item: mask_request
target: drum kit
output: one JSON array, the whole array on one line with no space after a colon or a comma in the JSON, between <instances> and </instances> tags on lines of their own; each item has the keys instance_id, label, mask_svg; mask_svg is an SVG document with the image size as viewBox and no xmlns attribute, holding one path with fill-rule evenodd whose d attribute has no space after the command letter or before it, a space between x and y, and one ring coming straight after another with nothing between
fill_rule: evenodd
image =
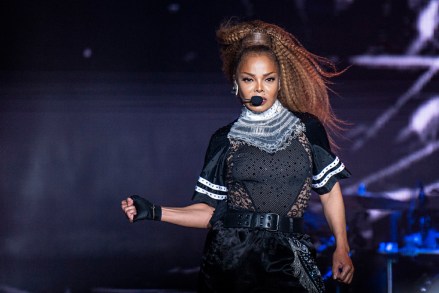
<instances>
[{"instance_id":1,"label":"drum kit","mask_svg":"<svg viewBox=\"0 0 439 293\"><path fill-rule=\"evenodd\" d=\"M384 233L388 239L381 239L377 246L377 254L386 256L387 274L387 293L393 292L393 265L398 257L409 257L413 258L417 257L428 256L430 260L434 259L437 264L439 264L439 232L433 224L439 217L439 191L432 192L428 197L425 193L423 186L420 185L417 197L410 201L401 201L389 198L384 195L375 194L366 196L355 196L345 197L346 206L353 205L357 205L369 212L374 211L382 211L388 215L390 219L390 230ZM417 290L419 292L437 292L439 285L439 281L435 281L439 275L439 268L436 275L426 281L424 285L420 286Z\"/></svg>"},{"instance_id":2,"label":"drum kit","mask_svg":"<svg viewBox=\"0 0 439 293\"><path fill-rule=\"evenodd\" d=\"M396 200L388 195L368 192L361 195L343 195L346 211L346 219L351 253L355 264L356 258L362 265L363 269L368 268L375 272L365 271L376 277L376 271L386 272L386 284L388 293L393 292L393 266L395 265L397 280L395 289L399 291L402 282L407 282L407 280L401 280L401 271L408 270L403 264L410 262L414 271L410 273L410 286L417 286L414 290L400 292L439 292L439 225L439 190L433 190L426 195L422 186L413 193L412 200ZM329 233L321 212L317 207L319 203L315 200L311 204L308 211L311 215L306 221L312 233L315 246L322 267L327 268L321 272L324 280L330 280L332 276L331 268L332 252L335 245L335 239ZM371 264L361 263L364 259ZM385 284L380 285L380 291ZM394 263L401 263L400 267ZM371 254L376 255L374 259ZM378 263L380 267L376 270Z\"/></svg>"},{"instance_id":3,"label":"drum kit","mask_svg":"<svg viewBox=\"0 0 439 293\"><path fill-rule=\"evenodd\" d=\"M439 196L431 196L427 197L421 189L415 203L408 201L401 201L387 198L382 195L360 196L353 196L348 199L346 205L348 206L350 201L354 201L366 210L379 210L387 212L388 215L398 214L396 226L390 226L399 231L390 231L389 235L399 235L401 230L404 235L395 237L398 239L388 239L392 242L403 243L403 247L398 248L395 252L395 246L392 247L392 253L397 253L405 255L430 254L439 255L439 231L435 229L433 223L435 218L439 217ZM385 253L389 247L380 245L379 252Z\"/></svg>"}]
</instances>

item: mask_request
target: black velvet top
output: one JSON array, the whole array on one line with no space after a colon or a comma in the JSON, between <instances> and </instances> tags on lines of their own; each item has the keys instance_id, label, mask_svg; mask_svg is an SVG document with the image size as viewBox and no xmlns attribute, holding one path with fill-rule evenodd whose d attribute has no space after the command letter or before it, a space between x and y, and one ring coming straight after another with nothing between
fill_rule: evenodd
<instances>
[{"instance_id":1,"label":"black velvet top","mask_svg":"<svg viewBox=\"0 0 439 293\"><path fill-rule=\"evenodd\" d=\"M293 139L287 148L271 154L241 142L227 139L227 135L233 123L221 128L212 135L206 155L204 166L197 183L193 197L193 201L206 203L215 208L224 209L226 201L229 209L249 210L260 212L273 212L283 216L296 217L302 216L309 200L311 188L319 194L328 193L338 180L349 177L350 173L336 155L332 153L325 129L318 119L314 116L306 113L294 113L305 125L305 132Z\"/></svg>"}]
</instances>

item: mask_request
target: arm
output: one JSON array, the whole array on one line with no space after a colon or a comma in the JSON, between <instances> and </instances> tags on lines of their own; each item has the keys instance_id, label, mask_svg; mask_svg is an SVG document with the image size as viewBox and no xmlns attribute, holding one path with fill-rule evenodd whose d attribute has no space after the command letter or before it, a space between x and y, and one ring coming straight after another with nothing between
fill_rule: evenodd
<instances>
[{"instance_id":1,"label":"arm","mask_svg":"<svg viewBox=\"0 0 439 293\"><path fill-rule=\"evenodd\" d=\"M178 225L187 227L200 228L206 228L210 227L209 222L212 216L215 209L207 204L202 203L198 203L184 207L178 208L162 207L162 221Z\"/></svg>"},{"instance_id":2,"label":"arm","mask_svg":"<svg viewBox=\"0 0 439 293\"><path fill-rule=\"evenodd\" d=\"M214 208L206 204L202 203L197 203L189 206L177 208L165 207L161 207L161 217L159 220L170 223L178 225L187 227L200 228L209 228L209 222L214 212ZM122 209L125 213L129 220L131 222L135 221L135 216L137 215L137 211L132 198L128 197L127 199L122 201L121 204ZM145 218L148 219L153 219L151 218Z\"/></svg>"},{"instance_id":3,"label":"arm","mask_svg":"<svg viewBox=\"0 0 439 293\"><path fill-rule=\"evenodd\" d=\"M336 248L333 255L333 265L332 270L334 279L336 279L344 283L349 283L352 281L354 269L349 253L350 249L348 243L346 230L345 209L341 191L339 183L336 183L332 189L327 193L320 196L325 216L329 226L336 240Z\"/></svg>"}]
</instances>

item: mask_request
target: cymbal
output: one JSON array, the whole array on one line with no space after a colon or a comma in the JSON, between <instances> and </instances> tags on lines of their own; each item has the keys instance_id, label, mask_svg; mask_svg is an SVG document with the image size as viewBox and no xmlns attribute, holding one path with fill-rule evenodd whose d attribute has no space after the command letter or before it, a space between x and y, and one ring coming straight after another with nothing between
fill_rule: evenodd
<instances>
[{"instance_id":1,"label":"cymbal","mask_svg":"<svg viewBox=\"0 0 439 293\"><path fill-rule=\"evenodd\" d=\"M354 195L356 196L344 196L344 199L346 206L353 205L359 205L365 209L372 209L395 210L405 210L410 208L410 201L400 201L391 199L381 196L374 195L372 196L360 196Z\"/></svg>"},{"instance_id":2,"label":"cymbal","mask_svg":"<svg viewBox=\"0 0 439 293\"><path fill-rule=\"evenodd\" d=\"M439 249L426 248L408 247L407 246L400 249L399 248L399 253L402 255L410 256L423 255L439 255Z\"/></svg>"}]
</instances>

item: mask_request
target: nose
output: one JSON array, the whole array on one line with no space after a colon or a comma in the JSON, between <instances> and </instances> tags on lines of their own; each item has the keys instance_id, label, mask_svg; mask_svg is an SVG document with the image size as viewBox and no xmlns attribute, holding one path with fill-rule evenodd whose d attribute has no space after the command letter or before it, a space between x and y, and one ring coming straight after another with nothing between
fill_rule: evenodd
<instances>
[{"instance_id":1,"label":"nose","mask_svg":"<svg viewBox=\"0 0 439 293\"><path fill-rule=\"evenodd\" d=\"M255 90L257 93L260 93L264 91L263 88L262 83L260 82L258 82Z\"/></svg>"}]
</instances>

